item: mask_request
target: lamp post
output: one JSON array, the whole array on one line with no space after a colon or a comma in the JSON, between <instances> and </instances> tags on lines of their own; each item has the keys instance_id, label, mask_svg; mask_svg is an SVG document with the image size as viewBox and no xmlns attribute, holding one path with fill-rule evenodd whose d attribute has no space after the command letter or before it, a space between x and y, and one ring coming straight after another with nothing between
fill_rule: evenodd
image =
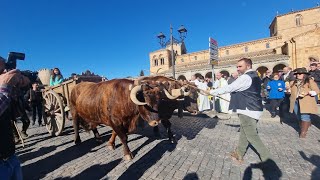
<instances>
[{"instance_id":1,"label":"lamp post","mask_svg":"<svg viewBox=\"0 0 320 180\"><path fill-rule=\"evenodd\" d=\"M171 52L172 70L172 75L175 80L175 56L173 48L174 40L173 33L173 29L171 23L170 26L170 38ZM180 36L180 42L177 40L176 39L177 43L183 43L183 42L186 37L187 33L187 30L182 24L179 29L177 31L179 32ZM161 32L160 32L157 37L159 38L159 42L162 48L165 46L169 45L169 42L165 43L165 38L166 36Z\"/></svg>"}]
</instances>

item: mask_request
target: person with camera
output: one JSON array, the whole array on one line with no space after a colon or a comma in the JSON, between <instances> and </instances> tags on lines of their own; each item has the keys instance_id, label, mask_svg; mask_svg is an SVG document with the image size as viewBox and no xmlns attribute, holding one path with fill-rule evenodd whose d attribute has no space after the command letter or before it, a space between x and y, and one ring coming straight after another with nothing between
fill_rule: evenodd
<instances>
[{"instance_id":1,"label":"person with camera","mask_svg":"<svg viewBox=\"0 0 320 180\"><path fill-rule=\"evenodd\" d=\"M22 179L22 174L20 162L15 154L15 144L14 140L12 118L13 116L12 111L11 96L13 87L22 87L28 85L29 79L22 75L19 70L15 69L6 72L5 67L5 60L0 57L0 179Z\"/></svg>"},{"instance_id":2,"label":"person with camera","mask_svg":"<svg viewBox=\"0 0 320 180\"><path fill-rule=\"evenodd\" d=\"M38 115L38 124L39 126L43 126L42 121L42 102L43 100L42 93L40 90L38 82L33 82L32 84L32 88L28 90L24 97L26 102L28 102L30 107L31 107L32 112L32 116L33 120L32 125L35 125L36 119L36 115Z\"/></svg>"}]
</instances>

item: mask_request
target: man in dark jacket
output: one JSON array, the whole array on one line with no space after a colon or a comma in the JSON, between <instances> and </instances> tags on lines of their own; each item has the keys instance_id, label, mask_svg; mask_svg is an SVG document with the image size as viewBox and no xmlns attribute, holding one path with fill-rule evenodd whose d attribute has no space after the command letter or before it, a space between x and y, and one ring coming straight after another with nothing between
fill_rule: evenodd
<instances>
[{"instance_id":1,"label":"man in dark jacket","mask_svg":"<svg viewBox=\"0 0 320 180\"><path fill-rule=\"evenodd\" d=\"M268 96L268 91L265 90L267 86L268 82L272 80L272 71L268 69L266 72L266 76L262 79L262 90L263 90L265 95L265 99L266 103L269 103L268 97L269 95Z\"/></svg>"},{"instance_id":2,"label":"man in dark jacket","mask_svg":"<svg viewBox=\"0 0 320 180\"><path fill-rule=\"evenodd\" d=\"M36 115L38 115L38 123L40 127L42 124L42 102L43 100L42 93L39 88L39 84L36 82L35 81L32 85L32 89L28 90L26 94L25 95L25 101L29 103L31 107L32 111L33 125L35 124L36 119Z\"/></svg>"},{"instance_id":3,"label":"man in dark jacket","mask_svg":"<svg viewBox=\"0 0 320 180\"><path fill-rule=\"evenodd\" d=\"M309 70L310 76L317 84L320 89L320 71L318 68L317 70L317 65L316 63L312 63L310 66L310 72Z\"/></svg>"},{"instance_id":4,"label":"man in dark jacket","mask_svg":"<svg viewBox=\"0 0 320 180\"><path fill-rule=\"evenodd\" d=\"M310 72L310 78L311 78L315 81L319 88L320 88L320 70L318 69L317 68L317 63L314 63L310 64L310 69L309 74ZM318 95L316 95L315 97L317 104L318 102Z\"/></svg>"},{"instance_id":5,"label":"man in dark jacket","mask_svg":"<svg viewBox=\"0 0 320 180\"><path fill-rule=\"evenodd\" d=\"M279 78L282 80L286 82L289 82L295 80L295 77L291 67L287 67L289 66L283 68L283 73L281 77Z\"/></svg>"}]
</instances>

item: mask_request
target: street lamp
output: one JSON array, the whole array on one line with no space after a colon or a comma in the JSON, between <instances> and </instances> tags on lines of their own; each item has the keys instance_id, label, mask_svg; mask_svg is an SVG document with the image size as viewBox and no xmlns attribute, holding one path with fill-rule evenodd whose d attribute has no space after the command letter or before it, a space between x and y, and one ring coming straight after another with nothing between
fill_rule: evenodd
<instances>
[{"instance_id":1,"label":"street lamp","mask_svg":"<svg viewBox=\"0 0 320 180\"><path fill-rule=\"evenodd\" d=\"M175 55L173 49L174 40L173 33L173 29L171 23L170 26L170 39L171 51L172 69L172 75L175 80ZM175 39L178 43L183 43L183 42L186 37L187 33L187 30L182 24L178 30L180 37L180 42ZM156 36L159 38L159 42L162 48L170 43L166 42L168 43L165 43L165 38L166 36L161 32Z\"/></svg>"}]
</instances>

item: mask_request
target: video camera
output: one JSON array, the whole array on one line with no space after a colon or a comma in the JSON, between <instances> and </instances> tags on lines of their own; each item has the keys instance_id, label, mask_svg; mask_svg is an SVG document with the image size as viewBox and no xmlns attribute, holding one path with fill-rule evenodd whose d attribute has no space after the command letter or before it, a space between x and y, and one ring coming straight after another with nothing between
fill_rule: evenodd
<instances>
[{"instance_id":1,"label":"video camera","mask_svg":"<svg viewBox=\"0 0 320 180\"><path fill-rule=\"evenodd\" d=\"M17 60L23 60L25 59L25 55L24 53L14 52L10 52L8 58L7 62L5 64L5 69L8 71L14 69L16 69Z\"/></svg>"}]
</instances>

